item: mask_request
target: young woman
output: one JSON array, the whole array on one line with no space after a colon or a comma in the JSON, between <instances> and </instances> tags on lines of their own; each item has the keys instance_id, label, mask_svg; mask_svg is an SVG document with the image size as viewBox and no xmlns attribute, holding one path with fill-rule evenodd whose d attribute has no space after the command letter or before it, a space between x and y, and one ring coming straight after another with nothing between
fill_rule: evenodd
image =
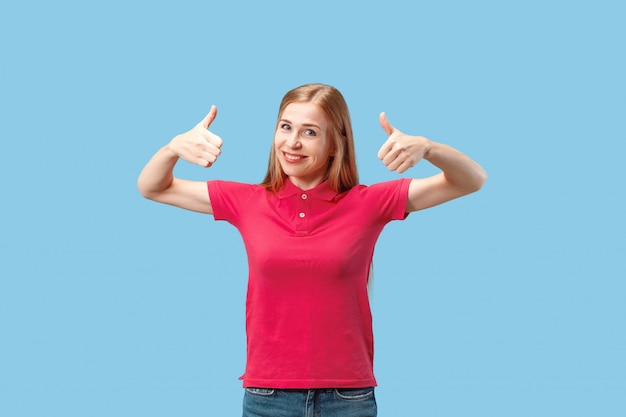
<instances>
[{"instance_id":1,"label":"young woman","mask_svg":"<svg viewBox=\"0 0 626 417\"><path fill-rule=\"evenodd\" d=\"M358 183L353 136L348 108L341 93L332 86L310 83L289 91L284 97L280 106L266 177L261 184L246 184L215 180L200 182L174 178L173 169L179 158L204 167L212 167L221 153L222 139L208 130L217 113L215 105L197 126L173 139L153 156L139 176L138 189L147 198L186 209L213 215L216 220L226 220L235 226L242 235L248 257L249 271L246 309L247 361L244 377L244 416L320 416L364 417L377 415L374 392L372 323L367 288L375 243L384 226L392 220L402 220L411 212L431 207L479 190L486 179L486 173L477 163L455 149L420 136L407 135L393 127L382 112L379 121L388 138L377 155L390 170L402 173L424 158L442 171L424 179L400 179L367 186Z\"/></svg>"}]
</instances>

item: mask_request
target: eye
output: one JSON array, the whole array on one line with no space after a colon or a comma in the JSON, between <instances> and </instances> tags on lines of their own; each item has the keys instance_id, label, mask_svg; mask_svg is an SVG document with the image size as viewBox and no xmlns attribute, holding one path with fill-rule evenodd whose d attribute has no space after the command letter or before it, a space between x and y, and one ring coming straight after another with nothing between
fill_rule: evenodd
<instances>
[{"instance_id":1,"label":"eye","mask_svg":"<svg viewBox=\"0 0 626 417\"><path fill-rule=\"evenodd\" d=\"M280 128L284 130L291 130L291 126L289 124L283 123L285 124L280 125Z\"/></svg>"},{"instance_id":2,"label":"eye","mask_svg":"<svg viewBox=\"0 0 626 417\"><path fill-rule=\"evenodd\" d=\"M310 136L316 136L316 132L315 131L310 129L307 129L304 131L305 135Z\"/></svg>"}]
</instances>

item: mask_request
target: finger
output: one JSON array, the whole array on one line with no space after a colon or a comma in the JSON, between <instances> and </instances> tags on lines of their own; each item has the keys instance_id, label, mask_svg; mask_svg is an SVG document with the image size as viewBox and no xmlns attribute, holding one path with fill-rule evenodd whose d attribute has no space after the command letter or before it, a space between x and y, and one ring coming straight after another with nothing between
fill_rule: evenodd
<instances>
[{"instance_id":1,"label":"finger","mask_svg":"<svg viewBox=\"0 0 626 417\"><path fill-rule=\"evenodd\" d=\"M391 171L395 171L400 174L412 168L420 162L420 158L413 156L408 155L401 151L393 161L386 165Z\"/></svg>"},{"instance_id":2,"label":"finger","mask_svg":"<svg viewBox=\"0 0 626 417\"><path fill-rule=\"evenodd\" d=\"M211 124L214 120L217 114L217 107L214 105L212 105L210 110L209 112L200 123L200 125L206 129L208 129Z\"/></svg>"},{"instance_id":3,"label":"finger","mask_svg":"<svg viewBox=\"0 0 626 417\"><path fill-rule=\"evenodd\" d=\"M394 160L391 164L387 165L388 170L392 172L398 170L398 169L401 165L400 161L396 160Z\"/></svg>"},{"instance_id":4,"label":"finger","mask_svg":"<svg viewBox=\"0 0 626 417\"><path fill-rule=\"evenodd\" d=\"M394 135L395 136L390 136L380 149L378 156L383 162L387 166L400 156L406 149L398 142L398 137Z\"/></svg>"},{"instance_id":5,"label":"finger","mask_svg":"<svg viewBox=\"0 0 626 417\"><path fill-rule=\"evenodd\" d=\"M207 168L211 167L213 163L201 158L198 158L196 162L196 164L202 167Z\"/></svg>"},{"instance_id":6,"label":"finger","mask_svg":"<svg viewBox=\"0 0 626 417\"><path fill-rule=\"evenodd\" d=\"M206 159L211 162L215 162L215 161L221 154L221 149L213 144L209 143L205 148L203 152L203 158Z\"/></svg>"},{"instance_id":7,"label":"finger","mask_svg":"<svg viewBox=\"0 0 626 417\"><path fill-rule=\"evenodd\" d=\"M384 111L379 116L379 120L380 124L383 129L387 134L387 135L391 135L392 134L394 129L393 127L388 120Z\"/></svg>"},{"instance_id":8,"label":"finger","mask_svg":"<svg viewBox=\"0 0 626 417\"><path fill-rule=\"evenodd\" d=\"M410 160L406 160L401 164L395 170L398 174L402 174L403 173L414 166L414 165Z\"/></svg>"},{"instance_id":9,"label":"finger","mask_svg":"<svg viewBox=\"0 0 626 417\"><path fill-rule=\"evenodd\" d=\"M212 164L215 163L218 158L219 155L212 152L204 152L199 156L199 160L205 161Z\"/></svg>"},{"instance_id":10,"label":"finger","mask_svg":"<svg viewBox=\"0 0 626 417\"><path fill-rule=\"evenodd\" d=\"M383 160L383 164L391 171L395 171L401 166L405 159L399 150L395 150L387 154L387 155Z\"/></svg>"},{"instance_id":11,"label":"finger","mask_svg":"<svg viewBox=\"0 0 626 417\"><path fill-rule=\"evenodd\" d=\"M209 167L216 163L217 159L218 159L221 152L219 149L213 147L198 153L196 157L196 163L201 166L205 167Z\"/></svg>"},{"instance_id":12,"label":"finger","mask_svg":"<svg viewBox=\"0 0 626 417\"><path fill-rule=\"evenodd\" d=\"M393 143L391 140L387 140L381 147L379 150L377 155L380 160L384 160L387 156L393 147Z\"/></svg>"},{"instance_id":13,"label":"finger","mask_svg":"<svg viewBox=\"0 0 626 417\"><path fill-rule=\"evenodd\" d=\"M217 148L221 148L221 147L223 144L223 140L218 136L210 132L207 133L209 133L208 137L208 141L209 143Z\"/></svg>"}]
</instances>

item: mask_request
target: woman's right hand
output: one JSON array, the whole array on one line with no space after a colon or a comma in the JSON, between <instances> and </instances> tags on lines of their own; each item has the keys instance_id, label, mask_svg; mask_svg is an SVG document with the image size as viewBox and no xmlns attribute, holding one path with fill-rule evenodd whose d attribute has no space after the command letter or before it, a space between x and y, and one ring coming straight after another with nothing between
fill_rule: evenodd
<instances>
[{"instance_id":1,"label":"woman's right hand","mask_svg":"<svg viewBox=\"0 0 626 417\"><path fill-rule=\"evenodd\" d=\"M208 130L217 114L217 109L214 104L203 120L190 130L174 137L168 145L169 149L180 157L188 162L199 165L203 167L209 167L213 165L221 153L222 139Z\"/></svg>"}]
</instances>

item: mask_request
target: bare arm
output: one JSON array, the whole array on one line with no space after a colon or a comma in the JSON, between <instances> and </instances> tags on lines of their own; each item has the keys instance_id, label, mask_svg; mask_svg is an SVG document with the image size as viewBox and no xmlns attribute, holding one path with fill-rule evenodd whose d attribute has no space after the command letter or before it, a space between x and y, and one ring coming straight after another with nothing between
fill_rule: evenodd
<instances>
[{"instance_id":1,"label":"bare arm","mask_svg":"<svg viewBox=\"0 0 626 417\"><path fill-rule=\"evenodd\" d=\"M159 150L146 165L139 176L137 184L140 192L144 197L159 202L180 207L185 209L209 214L213 213L206 183L202 181L193 181L176 178L173 174L173 169L180 158L192 163L205 167L210 167L221 153L222 139L208 130L217 113L216 107L212 106L211 110L203 120L191 130L175 137L170 143Z\"/></svg>"},{"instance_id":2,"label":"bare arm","mask_svg":"<svg viewBox=\"0 0 626 417\"><path fill-rule=\"evenodd\" d=\"M390 170L402 173L413 166L423 158L442 170L442 172L433 176L421 179L413 179L410 184L406 212L411 212L431 207L471 193L479 190L487 179L487 174L480 165L459 151L447 145L435 142L421 136L409 136L391 126L383 112L380 117L381 125L389 137L378 153L379 157Z\"/></svg>"}]
</instances>

